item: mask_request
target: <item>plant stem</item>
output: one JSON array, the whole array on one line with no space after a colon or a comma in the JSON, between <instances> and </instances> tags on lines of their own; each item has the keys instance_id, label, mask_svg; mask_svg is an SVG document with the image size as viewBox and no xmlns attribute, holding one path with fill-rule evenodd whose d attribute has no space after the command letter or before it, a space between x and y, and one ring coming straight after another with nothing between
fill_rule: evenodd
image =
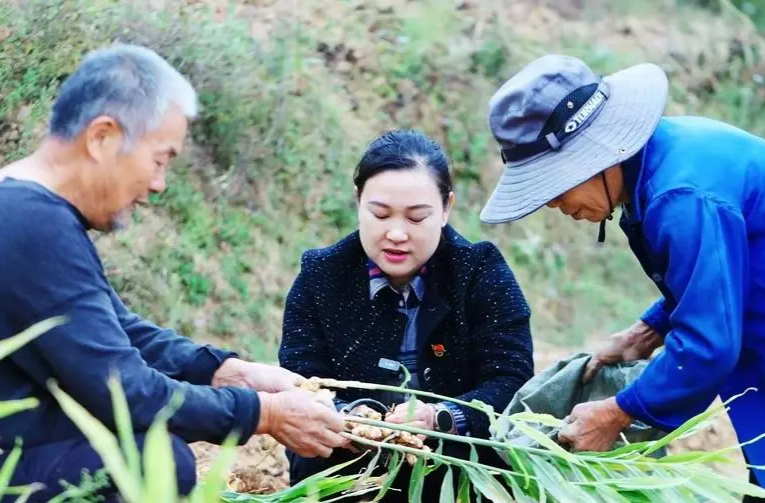
<instances>
[{"instance_id":1,"label":"plant stem","mask_svg":"<svg viewBox=\"0 0 765 503\"><path fill-rule=\"evenodd\" d=\"M502 451L510 451L517 450L529 454L534 454L545 457L554 457L568 462L572 462L557 453L547 449L525 446L515 446L511 444L478 438L447 434L400 424L374 420L355 416L345 416L344 419L349 422L379 427L397 431L402 431L457 442L488 447ZM659 466L665 469L680 471L681 463L656 465L656 461L648 460L644 458L630 459L601 457L580 453L572 454L576 460L599 465L633 466L643 468L655 468Z\"/></svg>"},{"instance_id":2,"label":"plant stem","mask_svg":"<svg viewBox=\"0 0 765 503\"><path fill-rule=\"evenodd\" d=\"M396 386L366 383L355 381L341 381L333 379L320 378L315 380L323 387L345 389L350 388L380 391L385 391L426 397L444 401L448 401L466 407L474 409L488 415L490 411L494 417L498 418L502 416L491 409L488 404L483 404L483 407L474 403L430 392L402 387Z\"/></svg>"},{"instance_id":3,"label":"plant stem","mask_svg":"<svg viewBox=\"0 0 765 503\"><path fill-rule=\"evenodd\" d=\"M435 438L469 444L489 447L502 450L511 450L513 447L501 442L494 441L473 437L466 437L459 435L455 435L438 432L405 425L375 420L361 417L351 416L344 416L345 421L355 423L369 425L399 431L405 431L410 433L419 434ZM545 450L544 453L550 453Z\"/></svg>"},{"instance_id":4,"label":"plant stem","mask_svg":"<svg viewBox=\"0 0 765 503\"><path fill-rule=\"evenodd\" d=\"M499 468L483 464L432 452L425 451L418 449L401 445L375 441L346 432L342 432L341 435L358 443L378 448L384 448L389 450L393 450L421 457L436 459L448 464L459 466L470 466L477 469L486 470L500 474L504 474L537 480L535 476L521 473L506 469Z\"/></svg>"}]
</instances>

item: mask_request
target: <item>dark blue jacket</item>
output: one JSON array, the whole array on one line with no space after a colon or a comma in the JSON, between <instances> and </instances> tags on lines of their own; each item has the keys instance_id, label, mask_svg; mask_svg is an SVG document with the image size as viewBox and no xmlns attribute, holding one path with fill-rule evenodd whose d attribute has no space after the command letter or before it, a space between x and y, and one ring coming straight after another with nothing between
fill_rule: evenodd
<instances>
[{"instance_id":1,"label":"dark blue jacket","mask_svg":"<svg viewBox=\"0 0 765 503\"><path fill-rule=\"evenodd\" d=\"M428 264L425 296L418 315L419 363L419 379L422 389L468 401L476 399L491 405L498 411L503 410L516 392L533 374L532 345L529 327L529 309L520 288L498 249L489 242L470 244L448 225L444 231L440 245ZM387 384L391 379L390 372L378 367L380 358L397 359L406 324L406 315L398 311L395 295L380 294L370 300L367 259L356 231L331 247L306 252L302 259L302 266L287 299L279 357L281 366L307 377L316 376ZM488 436L488 422L486 416L471 409L465 411L472 436ZM339 392L338 399L349 400L364 397L380 399L380 394L351 390ZM443 344L444 354L438 357L432 346Z\"/></svg>"},{"instance_id":2,"label":"dark blue jacket","mask_svg":"<svg viewBox=\"0 0 765 503\"><path fill-rule=\"evenodd\" d=\"M630 197L621 224L639 261L664 295L642 318L665 336L664 350L646 369L639 379L616 397L620 406L635 418L669 431L705 409L719 393L724 400L751 387L759 388L731 404L729 414L741 442L747 441L765 432L765 140L725 124L697 117L664 118L643 151L623 167ZM758 442L743 449L751 465L765 465L765 442ZM755 470L760 484L765 485L765 471Z\"/></svg>"},{"instance_id":3,"label":"dark blue jacket","mask_svg":"<svg viewBox=\"0 0 765 503\"><path fill-rule=\"evenodd\" d=\"M182 406L169 422L170 431L188 441L221 442L233 430L239 431L243 442L253 433L259 417L259 401L255 391L242 388L213 388L209 386L213 375L223 360L231 354L206 346L200 346L170 330L162 329L129 312L109 285L95 248L87 234L87 223L81 214L68 202L37 184L7 179L0 183L0 339L5 339L46 318L62 315L68 317L68 323L45 334L0 362L0 401L36 397L40 403L38 408L0 419L0 448L7 449L19 436L27 447L79 437L80 433L62 411L48 390L47 383L51 379L107 426L114 426L110 393L107 388L107 379L113 371L119 374L129 404L134 429L146 432L157 413L177 390L185 396Z\"/></svg>"}]
</instances>

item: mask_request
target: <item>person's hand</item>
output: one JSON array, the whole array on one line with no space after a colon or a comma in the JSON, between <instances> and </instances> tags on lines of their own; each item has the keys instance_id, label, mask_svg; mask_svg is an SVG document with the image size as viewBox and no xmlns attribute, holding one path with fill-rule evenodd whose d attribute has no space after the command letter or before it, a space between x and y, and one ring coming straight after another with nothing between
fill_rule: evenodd
<instances>
[{"instance_id":1,"label":"person's hand","mask_svg":"<svg viewBox=\"0 0 765 503\"><path fill-rule=\"evenodd\" d=\"M258 393L260 400L260 417L255 434L269 434L286 447L302 457L311 458L318 456L326 458L332 454L333 448L346 448L349 442L339 434L346 427L342 416L332 408L318 402L307 391L287 391L278 393Z\"/></svg>"},{"instance_id":2,"label":"person's hand","mask_svg":"<svg viewBox=\"0 0 765 503\"><path fill-rule=\"evenodd\" d=\"M212 386L217 387L229 386L246 387L251 388L257 391L276 393L296 389L299 384L305 380L302 376L275 365L248 362L235 358L228 358L223 362L214 375L212 381Z\"/></svg>"},{"instance_id":3,"label":"person's hand","mask_svg":"<svg viewBox=\"0 0 765 503\"><path fill-rule=\"evenodd\" d=\"M588 383L599 371L604 366L619 363L633 361L650 357L654 350L663 344L662 336L642 321L639 321L627 329L612 335L597 347L586 367L582 380L584 384Z\"/></svg>"},{"instance_id":4,"label":"person's hand","mask_svg":"<svg viewBox=\"0 0 765 503\"><path fill-rule=\"evenodd\" d=\"M409 410L409 401L396 405L392 411L386 416L385 420L392 423L399 424L406 424L410 426L428 430L434 430L435 417L436 411L435 407L431 404L427 404L417 399L414 408L413 413L410 417Z\"/></svg>"},{"instance_id":5,"label":"person's hand","mask_svg":"<svg viewBox=\"0 0 765 503\"><path fill-rule=\"evenodd\" d=\"M579 451L605 451L610 449L622 431L632 423L632 418L618 406L614 397L605 400L583 403L576 406L567 419L567 423L558 433L558 442L570 444Z\"/></svg>"}]
</instances>

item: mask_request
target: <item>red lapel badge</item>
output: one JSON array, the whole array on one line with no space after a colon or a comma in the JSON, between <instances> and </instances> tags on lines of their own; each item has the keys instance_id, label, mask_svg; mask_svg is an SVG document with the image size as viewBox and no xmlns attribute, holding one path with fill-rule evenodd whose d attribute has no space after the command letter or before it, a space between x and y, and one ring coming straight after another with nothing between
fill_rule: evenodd
<instances>
[{"instance_id":1,"label":"red lapel badge","mask_svg":"<svg viewBox=\"0 0 765 503\"><path fill-rule=\"evenodd\" d=\"M446 351L444 345L442 344L433 344L431 346L436 357L442 357Z\"/></svg>"}]
</instances>

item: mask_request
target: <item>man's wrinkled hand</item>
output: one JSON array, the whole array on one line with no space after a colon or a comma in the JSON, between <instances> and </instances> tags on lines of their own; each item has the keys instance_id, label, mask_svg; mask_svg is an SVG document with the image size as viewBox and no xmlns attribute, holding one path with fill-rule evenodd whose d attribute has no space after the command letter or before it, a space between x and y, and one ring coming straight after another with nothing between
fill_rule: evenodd
<instances>
[{"instance_id":1,"label":"man's wrinkled hand","mask_svg":"<svg viewBox=\"0 0 765 503\"><path fill-rule=\"evenodd\" d=\"M619 438L620 433L632 423L632 418L621 409L616 402L615 398L609 398L604 400L584 403L577 405L567 419L567 423L560 431L558 435L559 442L572 445L577 451L605 451L610 450L615 441Z\"/></svg>"},{"instance_id":2,"label":"man's wrinkled hand","mask_svg":"<svg viewBox=\"0 0 765 503\"><path fill-rule=\"evenodd\" d=\"M649 358L655 349L663 345L663 339L660 334L643 322L639 321L629 328L610 336L596 348L586 368L581 381L585 384L590 382L603 366Z\"/></svg>"},{"instance_id":3,"label":"man's wrinkled hand","mask_svg":"<svg viewBox=\"0 0 765 503\"><path fill-rule=\"evenodd\" d=\"M277 393L259 393L260 401L260 418L255 434L269 434L286 447L302 457L311 458L318 456L326 458L330 456L334 448L345 448L350 442L339 434L345 427L345 422L339 413L314 399L310 393L303 391L289 391Z\"/></svg>"},{"instance_id":4,"label":"man's wrinkled hand","mask_svg":"<svg viewBox=\"0 0 765 503\"><path fill-rule=\"evenodd\" d=\"M299 375L276 365L248 362L234 358L229 358L223 362L213 377L212 384L215 387L231 386L252 388L257 391L275 393L294 390L306 379Z\"/></svg>"}]
</instances>

